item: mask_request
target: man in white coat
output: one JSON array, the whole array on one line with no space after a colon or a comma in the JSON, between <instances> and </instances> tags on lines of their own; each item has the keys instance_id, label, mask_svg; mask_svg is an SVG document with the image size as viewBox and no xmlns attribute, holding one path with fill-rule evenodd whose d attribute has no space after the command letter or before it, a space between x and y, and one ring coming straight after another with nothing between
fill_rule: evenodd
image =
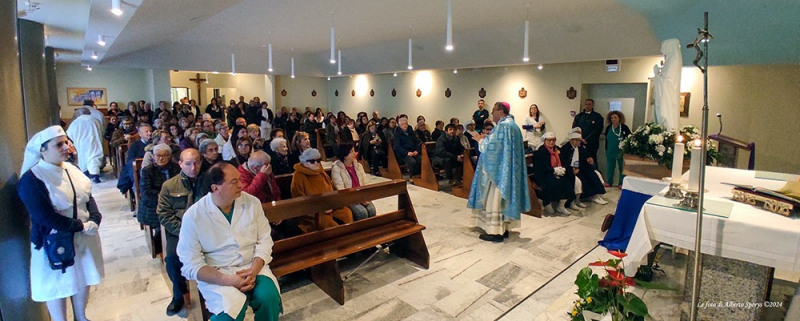
<instances>
[{"instance_id":1,"label":"man in white coat","mask_svg":"<svg viewBox=\"0 0 800 321\"><path fill-rule=\"evenodd\" d=\"M102 135L103 137L102 125L92 116L89 108L82 107L75 110L75 120L71 122L66 132L68 137L72 140L76 148L78 155L78 167L95 183L100 183L99 175L104 159L102 144Z\"/></svg>"},{"instance_id":2,"label":"man in white coat","mask_svg":"<svg viewBox=\"0 0 800 321\"><path fill-rule=\"evenodd\" d=\"M177 249L177 253L183 265L182 274L188 279L197 281L199 289L206 301L206 307L213 315L210 321L231 320L240 320L244 315L248 303L253 309L256 321L277 320L282 311L282 305L277 281L267 265L270 261L273 243L270 234L270 227L260 201L255 197L242 191L239 173L235 167L225 162L213 165L206 173L206 182L210 183L210 192L191 206L183 216Z\"/></svg>"}]
</instances>

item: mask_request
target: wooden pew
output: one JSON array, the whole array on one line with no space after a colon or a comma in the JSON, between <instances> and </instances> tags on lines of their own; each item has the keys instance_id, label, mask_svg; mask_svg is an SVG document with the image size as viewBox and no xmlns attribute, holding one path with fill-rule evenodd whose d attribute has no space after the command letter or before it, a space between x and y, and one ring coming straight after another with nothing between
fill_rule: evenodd
<instances>
[{"instance_id":1,"label":"wooden pew","mask_svg":"<svg viewBox=\"0 0 800 321\"><path fill-rule=\"evenodd\" d=\"M308 269L313 282L338 303L344 305L346 295L345 290L336 259L358 252L371 249L378 245L389 244L391 252L428 270L430 263L430 256L422 234L425 227L419 223L406 188L406 182L402 180L395 180L371 185L275 202L262 204L269 221L273 222L343 207L347 205L389 197L398 196L397 210L352 223L281 240L275 242L269 267L277 278L295 272ZM188 281L191 301L188 302L189 320L208 320L209 315L194 281Z\"/></svg>"},{"instance_id":2,"label":"wooden pew","mask_svg":"<svg viewBox=\"0 0 800 321\"><path fill-rule=\"evenodd\" d=\"M338 227L308 233L295 237L277 241L273 247L273 259L269 266L277 278L304 269L310 269L312 281L339 303L344 305L345 299L344 286L336 263L336 259L383 244L393 242L392 252L413 262L427 269L429 265L429 255L422 233L425 227L419 223L406 188L406 182L401 179L352 189L348 189L311 196L301 197L279 202L263 204L265 212L270 221L278 221L343 207L352 204L360 203L398 195L398 209L394 211Z\"/></svg>"},{"instance_id":3,"label":"wooden pew","mask_svg":"<svg viewBox=\"0 0 800 321\"><path fill-rule=\"evenodd\" d=\"M316 141L317 143L315 147L320 153L322 162L323 161L327 161L328 158L327 153L325 148L328 147L332 147L329 145L325 145L325 140L326 136L325 129L321 129L319 128L315 130L316 134ZM331 159L332 158L336 155L331 155Z\"/></svg>"},{"instance_id":4,"label":"wooden pew","mask_svg":"<svg viewBox=\"0 0 800 321\"><path fill-rule=\"evenodd\" d=\"M145 240L152 257L153 258L159 257L162 263L164 262L164 256L162 242L162 238L156 234L158 230L153 228L148 225L144 225L140 224L144 231L145 236ZM133 171L135 195L135 200L138 207L141 193L140 186L140 180L143 158L136 158L133 164Z\"/></svg>"},{"instance_id":5,"label":"wooden pew","mask_svg":"<svg viewBox=\"0 0 800 321\"><path fill-rule=\"evenodd\" d=\"M421 149L421 174L419 179L415 179L414 184L421 187L435 191L439 191L439 186L437 174L439 174L439 170L435 169L432 164L432 158L435 148L435 142L427 142L422 144Z\"/></svg>"},{"instance_id":6,"label":"wooden pew","mask_svg":"<svg viewBox=\"0 0 800 321\"><path fill-rule=\"evenodd\" d=\"M529 194L531 205L531 209L527 212L522 213L539 218L541 218L543 210L536 192L543 190L533 181L533 173L528 174L528 182ZM526 154L525 157L526 163L526 167L533 164L533 154Z\"/></svg>"},{"instance_id":7,"label":"wooden pew","mask_svg":"<svg viewBox=\"0 0 800 321\"><path fill-rule=\"evenodd\" d=\"M117 149L111 147L110 142L106 140L106 147L109 153L109 163L111 164L112 168L112 173L114 174L115 178L118 178L118 164L119 164L117 160Z\"/></svg>"},{"instance_id":8,"label":"wooden pew","mask_svg":"<svg viewBox=\"0 0 800 321\"><path fill-rule=\"evenodd\" d=\"M390 179L403 179L402 167L406 165L400 166L393 149L393 143L391 138L388 143L387 151L388 163L387 169L385 173L384 172L384 177Z\"/></svg>"},{"instance_id":9,"label":"wooden pew","mask_svg":"<svg viewBox=\"0 0 800 321\"><path fill-rule=\"evenodd\" d=\"M475 166L471 160L471 155L472 157L475 151L471 148L464 150L463 157L463 178L461 187L453 187L452 190L454 196L460 197L465 199L469 197L470 192L475 173Z\"/></svg>"}]
</instances>

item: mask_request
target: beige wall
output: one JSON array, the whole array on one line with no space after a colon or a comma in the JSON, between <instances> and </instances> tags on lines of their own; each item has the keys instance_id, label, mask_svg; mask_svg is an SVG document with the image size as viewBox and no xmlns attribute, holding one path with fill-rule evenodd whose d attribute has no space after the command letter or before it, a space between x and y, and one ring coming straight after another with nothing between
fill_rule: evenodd
<instances>
[{"instance_id":1,"label":"beige wall","mask_svg":"<svg viewBox=\"0 0 800 321\"><path fill-rule=\"evenodd\" d=\"M56 77L59 105L62 106L61 117L71 119L73 109L80 106L69 106L66 91L67 87L95 87L106 88L107 92L107 100L109 103L113 101L118 102L120 108L124 108L128 101L147 100L149 96L147 88L146 73L144 69L109 68L98 67L94 67L92 71L89 71L77 64L57 64L56 69Z\"/></svg>"},{"instance_id":2,"label":"beige wall","mask_svg":"<svg viewBox=\"0 0 800 321\"><path fill-rule=\"evenodd\" d=\"M200 79L207 79L209 83L201 82L202 101L198 103L203 106L207 105L210 101L210 97L207 97L207 88L234 88L238 89L240 95L245 96L245 101L248 101L254 97L258 97L263 101L269 102L272 107L274 104L272 89L272 76L260 74L251 74L237 73L235 76L228 73L221 73L217 74L200 72ZM191 98L197 99L198 95L197 90L197 83L188 80L193 79L197 76L197 72L185 71L170 71L170 83L171 87L187 87L190 91ZM232 98L238 101L238 96ZM222 103L227 106L227 102Z\"/></svg>"},{"instance_id":3,"label":"beige wall","mask_svg":"<svg viewBox=\"0 0 800 321\"><path fill-rule=\"evenodd\" d=\"M726 66L709 68L709 134L717 133L719 129L716 113L722 113L724 122L723 134L743 141L756 143L756 169L800 174L800 148L796 147L800 125L800 116L797 111L800 100L800 65L756 65L754 66ZM700 125L702 118L703 94L703 75L697 68L684 67L682 74L681 92L691 92L689 117L680 119L681 124L691 124ZM746 167L747 154L739 156L739 167Z\"/></svg>"},{"instance_id":4,"label":"beige wall","mask_svg":"<svg viewBox=\"0 0 800 321\"><path fill-rule=\"evenodd\" d=\"M282 107L284 106L290 109L297 106L299 111L303 111L307 106L313 109L320 108L328 112L328 82L327 78L317 77L299 77L293 78L286 76L276 76L274 94L276 102L275 106ZM286 90L287 94L285 97L281 95L282 90ZM316 97L312 96L312 91L316 91Z\"/></svg>"}]
</instances>

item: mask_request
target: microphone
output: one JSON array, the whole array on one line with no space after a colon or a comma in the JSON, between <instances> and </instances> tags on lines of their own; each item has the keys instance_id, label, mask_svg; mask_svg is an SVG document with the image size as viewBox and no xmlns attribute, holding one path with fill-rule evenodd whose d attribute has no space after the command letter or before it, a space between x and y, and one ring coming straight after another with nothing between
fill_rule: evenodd
<instances>
[{"instance_id":1,"label":"microphone","mask_svg":"<svg viewBox=\"0 0 800 321\"><path fill-rule=\"evenodd\" d=\"M718 118L719 124L719 130L718 135L720 135L722 131L723 127L722 119L722 115L721 113L717 113L716 116Z\"/></svg>"}]
</instances>

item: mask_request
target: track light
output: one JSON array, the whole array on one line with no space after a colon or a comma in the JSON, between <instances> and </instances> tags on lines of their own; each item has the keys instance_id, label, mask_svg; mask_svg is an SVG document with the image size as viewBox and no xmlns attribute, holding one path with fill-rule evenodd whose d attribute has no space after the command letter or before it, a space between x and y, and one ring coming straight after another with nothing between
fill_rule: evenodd
<instances>
[{"instance_id":1,"label":"track light","mask_svg":"<svg viewBox=\"0 0 800 321\"><path fill-rule=\"evenodd\" d=\"M268 44L268 70L269 72L273 72L272 53L272 43Z\"/></svg>"},{"instance_id":2,"label":"track light","mask_svg":"<svg viewBox=\"0 0 800 321\"><path fill-rule=\"evenodd\" d=\"M97 44L101 46L105 46L106 45L105 36L103 35L98 35L98 39Z\"/></svg>"},{"instance_id":3,"label":"track light","mask_svg":"<svg viewBox=\"0 0 800 321\"><path fill-rule=\"evenodd\" d=\"M292 57L291 60L291 78L293 79L295 78L294 63L294 57Z\"/></svg>"},{"instance_id":4,"label":"track light","mask_svg":"<svg viewBox=\"0 0 800 321\"><path fill-rule=\"evenodd\" d=\"M233 53L231 54L231 58L232 70L231 75L236 75L235 64L235 54Z\"/></svg>"},{"instance_id":5,"label":"track light","mask_svg":"<svg viewBox=\"0 0 800 321\"><path fill-rule=\"evenodd\" d=\"M539 64L537 68L540 70L544 69L543 68L543 65L541 64Z\"/></svg>"},{"instance_id":6,"label":"track light","mask_svg":"<svg viewBox=\"0 0 800 321\"><path fill-rule=\"evenodd\" d=\"M337 75L341 75L342 74L341 67L341 60L342 62L341 54L341 50L338 50L338 64Z\"/></svg>"},{"instance_id":7,"label":"track light","mask_svg":"<svg viewBox=\"0 0 800 321\"><path fill-rule=\"evenodd\" d=\"M408 43L408 64L407 68L408 70L412 70L413 69L412 58L412 40L413 39L409 38Z\"/></svg>"},{"instance_id":8,"label":"track light","mask_svg":"<svg viewBox=\"0 0 800 321\"><path fill-rule=\"evenodd\" d=\"M93 60L97 60L98 58L98 53L96 51L92 51L91 57Z\"/></svg>"},{"instance_id":9,"label":"track light","mask_svg":"<svg viewBox=\"0 0 800 321\"><path fill-rule=\"evenodd\" d=\"M335 51L335 31L333 21L333 14L331 11L331 22L330 43L330 61L328 61L332 64L336 64Z\"/></svg>"}]
</instances>

